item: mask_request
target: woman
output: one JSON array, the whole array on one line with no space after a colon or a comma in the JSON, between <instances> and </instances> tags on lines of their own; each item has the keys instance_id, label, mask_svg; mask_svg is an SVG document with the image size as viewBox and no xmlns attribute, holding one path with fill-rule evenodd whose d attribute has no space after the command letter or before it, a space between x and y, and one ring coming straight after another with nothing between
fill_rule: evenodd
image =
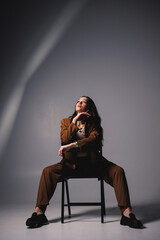
<instances>
[{"instance_id":1,"label":"woman","mask_svg":"<svg viewBox=\"0 0 160 240\"><path fill-rule=\"evenodd\" d=\"M75 111L72 116L68 118L62 119L61 124L61 139L62 145L59 150L59 156L65 155L65 159L66 163L67 171L75 174L79 173L84 174L93 174L99 169L100 157L99 150L102 145L103 133L101 125L101 120L98 113L95 105L92 99L87 96L82 96L77 102L75 107ZM123 169L115 164L103 158L103 173L105 182L109 184L114 188L119 208L122 215L120 222L121 225L127 225L133 228L141 228L142 224L139 220L138 221L133 213L132 214L128 188L126 179L125 174ZM58 163L45 168L42 173L39 188L37 199L36 207L34 212L31 217L26 221L26 225L30 227L38 227L48 223L48 221L45 215L45 211L50 200L53 195L56 188L57 183L61 181L62 177L62 161Z\"/></svg>"}]
</instances>

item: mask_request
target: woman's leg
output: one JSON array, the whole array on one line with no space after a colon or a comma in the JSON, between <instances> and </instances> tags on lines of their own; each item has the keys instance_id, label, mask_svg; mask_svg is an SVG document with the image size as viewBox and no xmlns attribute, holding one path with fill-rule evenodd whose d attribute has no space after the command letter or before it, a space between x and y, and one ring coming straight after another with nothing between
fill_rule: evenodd
<instances>
[{"instance_id":1,"label":"woman's leg","mask_svg":"<svg viewBox=\"0 0 160 240\"><path fill-rule=\"evenodd\" d=\"M122 214L122 216L120 222L121 225L125 225L130 227L133 228L143 228L142 222L138 220L132 212L131 210L131 206L129 193L128 186L124 170L120 167L113 163L105 159L104 164L104 180L113 187L114 187L115 192L118 204L119 207Z\"/></svg>"},{"instance_id":2,"label":"woman's leg","mask_svg":"<svg viewBox=\"0 0 160 240\"><path fill-rule=\"evenodd\" d=\"M120 208L121 213L123 213L125 211L127 212L125 213L130 213L131 206L129 193L128 186L124 170L119 166L105 159L104 164L104 180L114 188L115 194L117 199L118 205ZM125 210L128 209L127 211Z\"/></svg>"},{"instance_id":3,"label":"woman's leg","mask_svg":"<svg viewBox=\"0 0 160 240\"><path fill-rule=\"evenodd\" d=\"M48 223L48 221L44 213L50 200L53 195L57 185L57 182L61 181L62 177L62 164L61 162L47 167L46 168L45 167L42 173L39 185L39 188L37 197L37 201L35 211L30 218L27 219L26 224L29 227L39 227Z\"/></svg>"},{"instance_id":4,"label":"woman's leg","mask_svg":"<svg viewBox=\"0 0 160 240\"><path fill-rule=\"evenodd\" d=\"M35 212L37 212L37 214L40 214L45 212L47 205L49 205L49 202L52 197L54 193L58 182L60 182L62 178L62 164L60 161L59 163L49 166L43 169L40 181L39 186L38 192L36 205Z\"/></svg>"}]
</instances>

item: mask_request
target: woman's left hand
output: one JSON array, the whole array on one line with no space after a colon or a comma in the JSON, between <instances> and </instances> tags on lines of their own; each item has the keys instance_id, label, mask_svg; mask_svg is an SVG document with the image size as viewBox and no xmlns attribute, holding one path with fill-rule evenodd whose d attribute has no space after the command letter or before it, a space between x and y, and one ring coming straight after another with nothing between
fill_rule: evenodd
<instances>
[{"instance_id":1,"label":"woman's left hand","mask_svg":"<svg viewBox=\"0 0 160 240\"><path fill-rule=\"evenodd\" d=\"M71 150L70 149L70 144L62 146L61 146L59 150L58 155L61 156L63 155L63 152Z\"/></svg>"}]
</instances>

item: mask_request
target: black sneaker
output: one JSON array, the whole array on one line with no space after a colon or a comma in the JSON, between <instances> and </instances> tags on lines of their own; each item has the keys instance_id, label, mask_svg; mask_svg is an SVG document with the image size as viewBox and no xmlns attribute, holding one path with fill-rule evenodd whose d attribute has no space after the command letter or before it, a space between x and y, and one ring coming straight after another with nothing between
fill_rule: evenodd
<instances>
[{"instance_id":1,"label":"black sneaker","mask_svg":"<svg viewBox=\"0 0 160 240\"><path fill-rule=\"evenodd\" d=\"M29 218L27 219L26 224L27 226L32 228L41 227L43 225L49 224L48 223L48 221L45 215L45 214L36 215L38 214L34 212L31 217L32 218Z\"/></svg>"},{"instance_id":2,"label":"black sneaker","mask_svg":"<svg viewBox=\"0 0 160 240\"><path fill-rule=\"evenodd\" d=\"M130 218L126 217L122 214L122 219L121 217L120 224L122 225L126 225L132 228L137 228L138 229L143 228L143 226L141 222L142 221L137 220L134 214L132 213L129 214Z\"/></svg>"}]
</instances>

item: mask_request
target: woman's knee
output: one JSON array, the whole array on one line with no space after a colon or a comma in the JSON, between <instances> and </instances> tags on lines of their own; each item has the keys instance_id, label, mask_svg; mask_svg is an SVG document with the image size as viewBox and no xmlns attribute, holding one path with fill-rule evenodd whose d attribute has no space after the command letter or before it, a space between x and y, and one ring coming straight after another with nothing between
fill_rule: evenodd
<instances>
[{"instance_id":1,"label":"woman's knee","mask_svg":"<svg viewBox=\"0 0 160 240\"><path fill-rule=\"evenodd\" d=\"M119 166L116 166L115 173L117 175L121 176L125 175L125 172L123 168Z\"/></svg>"},{"instance_id":2,"label":"woman's knee","mask_svg":"<svg viewBox=\"0 0 160 240\"><path fill-rule=\"evenodd\" d=\"M61 168L61 164L57 163L59 164L53 164L55 165L48 166L43 169L43 174L47 175L59 173L60 172L62 167Z\"/></svg>"},{"instance_id":3,"label":"woman's knee","mask_svg":"<svg viewBox=\"0 0 160 240\"><path fill-rule=\"evenodd\" d=\"M48 175L53 172L54 172L52 167L50 166L48 166L44 168L42 172L43 174Z\"/></svg>"}]
</instances>

